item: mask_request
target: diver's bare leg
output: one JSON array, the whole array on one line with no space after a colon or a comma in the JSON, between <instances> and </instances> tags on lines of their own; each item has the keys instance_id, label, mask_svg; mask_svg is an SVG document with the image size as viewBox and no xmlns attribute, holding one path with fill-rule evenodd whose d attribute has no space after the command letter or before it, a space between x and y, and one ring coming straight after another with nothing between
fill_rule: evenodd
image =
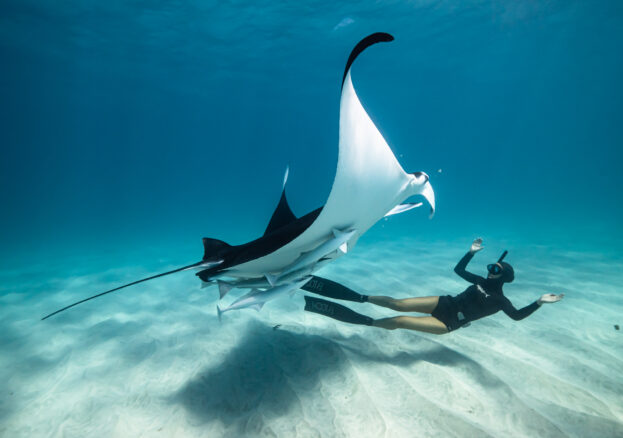
<instances>
[{"instance_id":1,"label":"diver's bare leg","mask_svg":"<svg viewBox=\"0 0 623 438\"><path fill-rule=\"evenodd\" d=\"M439 296L420 297L401 299L396 299L386 296L369 296L367 301L373 304L402 312L409 312L432 313L438 304Z\"/></svg>"},{"instance_id":2,"label":"diver's bare leg","mask_svg":"<svg viewBox=\"0 0 623 438\"><path fill-rule=\"evenodd\" d=\"M436 334L443 334L448 333L447 327L435 317L422 317L400 316L395 317L374 320L372 325L389 330L399 329L406 329Z\"/></svg>"}]
</instances>

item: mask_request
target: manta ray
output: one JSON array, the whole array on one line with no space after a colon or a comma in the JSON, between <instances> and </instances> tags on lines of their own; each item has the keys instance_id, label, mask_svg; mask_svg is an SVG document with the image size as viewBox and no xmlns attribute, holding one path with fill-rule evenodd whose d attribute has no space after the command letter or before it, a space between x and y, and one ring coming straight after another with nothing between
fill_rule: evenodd
<instances>
[{"instance_id":1,"label":"manta ray","mask_svg":"<svg viewBox=\"0 0 623 438\"><path fill-rule=\"evenodd\" d=\"M423 196L430 206L430 218L435 212L435 196L427 174L423 172L408 173L404 171L387 143L363 107L354 89L351 74L352 64L364 50L377 43L394 41L390 34L379 32L365 37L354 47L347 61L342 80L339 123L339 147L336 174L326 203L321 207L297 218L289 207L285 192L288 172L285 176L280 200L263 235L255 240L239 245L231 245L215 238L203 238L204 253L201 261L126 284L73 303L42 318L46 319L79 304L139 283L186 270L195 270L204 285L218 284L221 297L234 287L253 289L225 310L218 309L219 317L223 311L246 307L260 309L265 302L285 292L292 293L311 278L311 274L333 260L349 252L365 232L383 217L402 213L422 205L422 202L404 202L417 194Z\"/></svg>"}]
</instances>

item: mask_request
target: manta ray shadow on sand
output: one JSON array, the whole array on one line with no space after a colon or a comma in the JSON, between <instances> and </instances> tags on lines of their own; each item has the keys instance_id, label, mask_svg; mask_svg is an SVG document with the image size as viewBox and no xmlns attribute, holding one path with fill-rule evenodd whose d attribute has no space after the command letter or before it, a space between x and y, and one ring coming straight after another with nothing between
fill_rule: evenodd
<instances>
[{"instance_id":1,"label":"manta ray shadow on sand","mask_svg":"<svg viewBox=\"0 0 623 438\"><path fill-rule=\"evenodd\" d=\"M289 414L300 405L299 393L316 390L328 373L339 377L347 360L339 345L329 339L316 335L297 333L281 329L275 330L270 326L252 320L246 328L244 338L215 366L204 369L168 398L171 403L180 404L202 425L218 420L228 427L227 432L235 436L244 436L248 421L254 413L260 411L267 421Z\"/></svg>"},{"instance_id":2,"label":"manta ray shadow on sand","mask_svg":"<svg viewBox=\"0 0 623 438\"><path fill-rule=\"evenodd\" d=\"M267 422L284 416L295 415L307 403L306 394L310 395L313 410L330 416L335 414L331 401L323 397L313 397L320 392L340 394L351 379L357 378L347 370L355 362L382 362L400 367L408 367L421 361L450 366L464 362L467 358L449 348L421 339L427 347L424 351L411 353L403 351L395 355L374 351L374 345L370 340L358 335L342 337L333 333L327 336L317 334L299 333L285 329L274 330L271 326L252 321L245 330L245 336L227 355L219 364L203 370L168 398L171 403L182 405L200 425L218 421L227 427L226 433L237 437L251 432L254 414L258 414ZM468 369L478 375L482 372L474 361ZM414 350L423 342L414 340Z\"/></svg>"}]
</instances>

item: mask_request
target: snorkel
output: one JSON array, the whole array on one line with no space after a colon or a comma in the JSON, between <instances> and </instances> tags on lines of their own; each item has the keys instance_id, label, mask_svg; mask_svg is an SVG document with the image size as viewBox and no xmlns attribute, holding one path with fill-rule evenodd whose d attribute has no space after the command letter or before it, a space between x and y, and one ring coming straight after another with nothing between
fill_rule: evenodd
<instances>
[{"instance_id":1,"label":"snorkel","mask_svg":"<svg viewBox=\"0 0 623 438\"><path fill-rule=\"evenodd\" d=\"M487 270L489 273L489 278L494 279L502 277L502 282L512 282L514 279L514 271L511 265L502 261L504 260L509 251L505 250L504 251L495 264L491 264L487 265Z\"/></svg>"}]
</instances>

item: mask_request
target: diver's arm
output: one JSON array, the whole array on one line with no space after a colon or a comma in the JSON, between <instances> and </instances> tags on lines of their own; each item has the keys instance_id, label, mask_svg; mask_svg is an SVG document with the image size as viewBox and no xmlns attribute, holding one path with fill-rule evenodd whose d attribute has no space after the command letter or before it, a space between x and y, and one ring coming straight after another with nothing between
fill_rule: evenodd
<instances>
[{"instance_id":1,"label":"diver's arm","mask_svg":"<svg viewBox=\"0 0 623 438\"><path fill-rule=\"evenodd\" d=\"M471 283L476 284L483 282L484 278L466 271L466 267L469 262L473 257L474 254L482 249L482 240L483 239L479 238L474 240L470 249L465 255L457 264L454 269L454 272L462 278Z\"/></svg>"},{"instance_id":2,"label":"diver's arm","mask_svg":"<svg viewBox=\"0 0 623 438\"><path fill-rule=\"evenodd\" d=\"M516 321L522 320L530 315L540 307L539 300L535 301L527 306L524 307L518 310L513 305L506 297L503 297L502 309L506 315Z\"/></svg>"}]
</instances>

